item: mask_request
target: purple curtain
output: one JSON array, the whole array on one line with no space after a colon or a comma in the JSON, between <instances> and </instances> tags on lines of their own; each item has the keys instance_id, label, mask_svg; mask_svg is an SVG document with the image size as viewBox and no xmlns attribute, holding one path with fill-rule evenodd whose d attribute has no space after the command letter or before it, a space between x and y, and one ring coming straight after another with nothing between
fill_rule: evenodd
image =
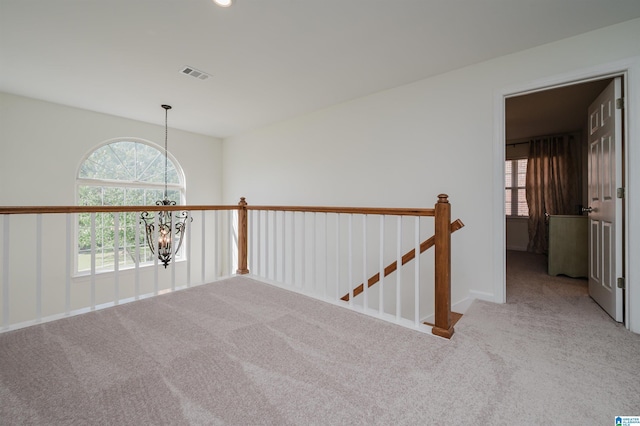
<instances>
[{"instance_id":1,"label":"purple curtain","mask_svg":"<svg viewBox=\"0 0 640 426\"><path fill-rule=\"evenodd\" d=\"M536 253L547 253L548 249L546 215L554 215L577 214L581 198L580 167L578 142L572 135L563 135L532 139L530 144L526 178L526 196L529 209L529 219L528 224L529 238L528 251Z\"/></svg>"}]
</instances>

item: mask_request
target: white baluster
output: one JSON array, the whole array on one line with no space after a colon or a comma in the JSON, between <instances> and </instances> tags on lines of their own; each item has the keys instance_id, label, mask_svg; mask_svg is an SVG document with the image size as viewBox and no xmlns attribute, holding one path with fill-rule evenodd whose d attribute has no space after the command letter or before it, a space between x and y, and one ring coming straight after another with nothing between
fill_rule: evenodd
<instances>
[{"instance_id":1,"label":"white baluster","mask_svg":"<svg viewBox=\"0 0 640 426\"><path fill-rule=\"evenodd\" d=\"M384 293L383 289L384 283L384 277L385 273L384 268L384 258L385 236L385 216L381 214L379 223L380 225L380 241L379 245L380 249L379 256L379 277L378 290L379 300L378 313L381 314L384 312Z\"/></svg>"},{"instance_id":2,"label":"white baluster","mask_svg":"<svg viewBox=\"0 0 640 426\"><path fill-rule=\"evenodd\" d=\"M295 254L296 252L295 248L296 238L296 213L292 211L292 223L291 230L292 228L291 237L291 260L292 258L291 267L291 284L294 288L296 285L296 258Z\"/></svg>"},{"instance_id":3,"label":"white baluster","mask_svg":"<svg viewBox=\"0 0 640 426\"><path fill-rule=\"evenodd\" d=\"M141 254L140 245L140 212L136 212L136 216L134 232L135 238L135 254L134 265L135 273L134 292L134 296L135 300L139 300L140 292L140 258Z\"/></svg>"},{"instance_id":4,"label":"white baluster","mask_svg":"<svg viewBox=\"0 0 640 426\"><path fill-rule=\"evenodd\" d=\"M176 217L177 211L173 211L172 214L174 220L171 221L171 228L169 231L169 237L171 238L172 244L170 250L171 261L170 265L171 273L171 291L175 291L176 271L176 267L178 251L177 248L178 242L175 235L174 230L175 223L174 222Z\"/></svg>"},{"instance_id":5,"label":"white baluster","mask_svg":"<svg viewBox=\"0 0 640 426\"><path fill-rule=\"evenodd\" d=\"M282 211L280 214L282 222L282 235L280 241L281 250L280 263L280 270L282 275L280 275L280 282L284 284L287 280L287 275L285 267L286 267L286 253L287 253L286 249L287 243L286 239L287 235L287 212Z\"/></svg>"},{"instance_id":6,"label":"white baluster","mask_svg":"<svg viewBox=\"0 0 640 426\"><path fill-rule=\"evenodd\" d=\"M72 251L72 234L73 230L72 225L72 217L76 219L77 223L77 215L71 214L66 214L66 262L65 285L65 314L69 315L71 308L71 285L72 265L72 252L74 253L73 257L76 257L77 253L77 249Z\"/></svg>"},{"instance_id":7,"label":"white baluster","mask_svg":"<svg viewBox=\"0 0 640 426\"><path fill-rule=\"evenodd\" d=\"M37 214L36 217L36 321L40 322L42 314L42 214Z\"/></svg>"},{"instance_id":8,"label":"white baluster","mask_svg":"<svg viewBox=\"0 0 640 426\"><path fill-rule=\"evenodd\" d=\"M326 300L328 297L328 288L327 290L328 282L328 270L329 272L328 262L328 214L324 212L324 262L325 268L324 275L323 296Z\"/></svg>"},{"instance_id":9,"label":"white baluster","mask_svg":"<svg viewBox=\"0 0 640 426\"><path fill-rule=\"evenodd\" d=\"M415 326L418 327L420 323L419 300L420 294L419 290L420 284L420 217L416 215L415 220L415 255L414 262L415 270L414 293L414 316Z\"/></svg>"},{"instance_id":10,"label":"white baluster","mask_svg":"<svg viewBox=\"0 0 640 426\"><path fill-rule=\"evenodd\" d=\"M10 246L10 215L3 215L3 272L2 276L3 292L3 327L5 328L9 326L9 274Z\"/></svg>"},{"instance_id":11,"label":"white baluster","mask_svg":"<svg viewBox=\"0 0 640 426\"><path fill-rule=\"evenodd\" d=\"M233 234L233 228L238 221L237 215L237 211L233 210L227 210L227 227L229 234L229 248L228 253L238 253L238 236ZM228 255L229 261L229 275L233 273L235 266L233 263L233 255ZM251 261L251 252L248 247L251 247L251 242L254 238L249 238L249 245L247 248L247 254L249 257L249 261ZM251 231L247 231L250 233L246 236L251 237ZM251 223L249 221L249 217L247 217L247 224ZM233 240L235 237L235 247L233 244ZM246 213L249 215L249 212Z\"/></svg>"},{"instance_id":12,"label":"white baluster","mask_svg":"<svg viewBox=\"0 0 640 426\"><path fill-rule=\"evenodd\" d=\"M273 235L271 247L271 251L273 255L272 257L273 261L273 273L272 280L277 281L278 274L277 273L277 266L278 252L277 250L278 228L277 224L278 220L278 212L274 210L273 215Z\"/></svg>"},{"instance_id":13,"label":"white baluster","mask_svg":"<svg viewBox=\"0 0 640 426\"><path fill-rule=\"evenodd\" d=\"M311 281L312 291L315 296L317 292L317 276L316 278L317 268L316 237L316 213L314 212L310 214L312 219L311 236L311 270Z\"/></svg>"},{"instance_id":14,"label":"white baluster","mask_svg":"<svg viewBox=\"0 0 640 426\"><path fill-rule=\"evenodd\" d=\"M349 214L348 217L348 275L349 297L349 306L353 307L354 290L353 285L353 267L352 263L353 259L353 245L352 224L353 214Z\"/></svg>"},{"instance_id":15,"label":"white baluster","mask_svg":"<svg viewBox=\"0 0 640 426\"><path fill-rule=\"evenodd\" d=\"M187 237L185 252L186 252L187 262L186 270L187 276L186 284L188 288L191 287L192 282L191 277L192 255L191 257L192 249L192 243L191 220L191 213L190 210L187 214L187 220L185 221L186 231L186 239Z\"/></svg>"},{"instance_id":16,"label":"white baluster","mask_svg":"<svg viewBox=\"0 0 640 426\"><path fill-rule=\"evenodd\" d=\"M399 322L401 318L401 285L402 281L401 277L402 265L402 216L397 216L397 235L396 250L397 248L396 257L397 266L396 271L396 321Z\"/></svg>"},{"instance_id":17,"label":"white baluster","mask_svg":"<svg viewBox=\"0 0 640 426\"><path fill-rule=\"evenodd\" d=\"M157 243L159 236L159 218L160 212L155 212L154 217L154 227L156 234L156 241L154 249L155 253L153 257L154 261L153 260L154 270L154 295L157 296L159 292L159 270L158 272L159 264L158 260L159 244Z\"/></svg>"},{"instance_id":18,"label":"white baluster","mask_svg":"<svg viewBox=\"0 0 640 426\"><path fill-rule=\"evenodd\" d=\"M206 232L206 211L202 209L201 218L201 276L200 283L204 285L206 277L206 243L207 239ZM220 251L220 242L218 242L219 218L219 211L215 211L214 218L214 249L216 253ZM218 262L219 256L215 255L214 272L214 277L220 276L220 262Z\"/></svg>"},{"instance_id":19,"label":"white baluster","mask_svg":"<svg viewBox=\"0 0 640 426\"><path fill-rule=\"evenodd\" d=\"M255 212L257 217L256 234L255 232L256 238L256 265L253 273L257 275L262 276L262 252L261 248L262 242L262 234L261 236L262 228L261 224L262 220L262 212L263 211L259 210Z\"/></svg>"},{"instance_id":20,"label":"white baluster","mask_svg":"<svg viewBox=\"0 0 640 426\"><path fill-rule=\"evenodd\" d=\"M363 234L362 238L363 242L363 250L362 254L363 258L363 304L363 310L365 311L369 308L368 297L368 288L367 265L367 256L368 252L367 247L367 214L363 215L362 224Z\"/></svg>"},{"instance_id":21,"label":"white baluster","mask_svg":"<svg viewBox=\"0 0 640 426\"><path fill-rule=\"evenodd\" d=\"M95 301L96 279L96 217L96 213L94 212L90 214L91 240L91 267L90 265L91 272L90 295L90 306L91 310L95 310Z\"/></svg>"},{"instance_id":22,"label":"white baluster","mask_svg":"<svg viewBox=\"0 0 640 426\"><path fill-rule=\"evenodd\" d=\"M119 250L120 246L119 231L119 225L120 213L116 212L112 214L114 214L114 305L118 305L120 297L119 296Z\"/></svg>"},{"instance_id":23,"label":"white baluster","mask_svg":"<svg viewBox=\"0 0 640 426\"><path fill-rule=\"evenodd\" d=\"M336 214L336 230L335 235L336 239L335 256L336 280L335 299L336 301L340 300L340 240L340 214Z\"/></svg>"},{"instance_id":24,"label":"white baluster","mask_svg":"<svg viewBox=\"0 0 640 426\"><path fill-rule=\"evenodd\" d=\"M301 285L303 290L307 290L306 269L306 255L305 257L306 249L306 212L303 212L302 215L301 238L301 248L300 252L301 256Z\"/></svg>"},{"instance_id":25,"label":"white baluster","mask_svg":"<svg viewBox=\"0 0 640 426\"><path fill-rule=\"evenodd\" d=\"M264 245L263 243L264 249L264 272L263 277L269 280L270 272L270 267L269 244L270 240L269 238L270 234L269 229L270 231L270 213L267 209L264 213L265 218L264 219Z\"/></svg>"}]
</instances>

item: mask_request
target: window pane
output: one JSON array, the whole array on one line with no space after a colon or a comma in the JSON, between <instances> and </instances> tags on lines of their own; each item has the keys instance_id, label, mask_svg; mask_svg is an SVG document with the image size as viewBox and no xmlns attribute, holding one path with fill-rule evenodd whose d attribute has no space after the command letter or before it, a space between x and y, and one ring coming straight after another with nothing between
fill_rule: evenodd
<instances>
[{"instance_id":1,"label":"window pane","mask_svg":"<svg viewBox=\"0 0 640 426\"><path fill-rule=\"evenodd\" d=\"M518 189L517 215L520 216L528 216L529 214L528 205L526 199L526 190L524 189Z\"/></svg>"},{"instance_id":2,"label":"window pane","mask_svg":"<svg viewBox=\"0 0 640 426\"><path fill-rule=\"evenodd\" d=\"M102 205L102 187L96 187L80 186L79 189L79 195L78 202L80 205L93 206L98 205Z\"/></svg>"},{"instance_id":3,"label":"window pane","mask_svg":"<svg viewBox=\"0 0 640 426\"><path fill-rule=\"evenodd\" d=\"M511 200L511 196L512 192L510 189L506 189L505 192L505 209L506 215L510 215L513 213L512 212L511 205L512 207Z\"/></svg>"},{"instance_id":4,"label":"window pane","mask_svg":"<svg viewBox=\"0 0 640 426\"><path fill-rule=\"evenodd\" d=\"M125 194L125 202L124 200L125 205L149 205L145 202L144 195L144 189L138 188L127 188Z\"/></svg>"},{"instance_id":5,"label":"window pane","mask_svg":"<svg viewBox=\"0 0 640 426\"><path fill-rule=\"evenodd\" d=\"M125 199L125 193L124 188L118 188L108 187L104 189L103 194L103 205L113 205L115 206L120 205L124 205Z\"/></svg>"},{"instance_id":6,"label":"window pane","mask_svg":"<svg viewBox=\"0 0 640 426\"><path fill-rule=\"evenodd\" d=\"M118 141L103 146L91 153L81 166L78 178L118 180L130 182L165 183L165 161L164 150L160 150L155 147L140 142L124 141ZM169 159L167 163L167 182L173 184L179 184L180 180L178 171L175 164Z\"/></svg>"},{"instance_id":7,"label":"window pane","mask_svg":"<svg viewBox=\"0 0 640 426\"><path fill-rule=\"evenodd\" d=\"M149 182L164 183L164 157L159 152L150 162L140 173L137 179L142 182Z\"/></svg>"},{"instance_id":8,"label":"window pane","mask_svg":"<svg viewBox=\"0 0 640 426\"><path fill-rule=\"evenodd\" d=\"M145 190L145 205L153 205L157 203L157 201L162 201L164 198L164 190L160 189L154 190L150 189L146 189L148 190Z\"/></svg>"},{"instance_id":9,"label":"window pane","mask_svg":"<svg viewBox=\"0 0 640 426\"><path fill-rule=\"evenodd\" d=\"M80 177L85 178L102 179L131 180L131 177L128 173L126 168L118 158L109 144L102 147L93 152L81 166Z\"/></svg>"},{"instance_id":10,"label":"window pane","mask_svg":"<svg viewBox=\"0 0 640 426\"><path fill-rule=\"evenodd\" d=\"M528 161L527 159L519 159L521 160L517 160L517 163L518 173L526 173L526 172Z\"/></svg>"},{"instance_id":11,"label":"window pane","mask_svg":"<svg viewBox=\"0 0 640 426\"><path fill-rule=\"evenodd\" d=\"M108 145L113 152L114 157L116 158L124 171L126 171L126 179L131 181L136 180L136 147L137 143L129 141L122 141L114 143Z\"/></svg>"},{"instance_id":12,"label":"window pane","mask_svg":"<svg viewBox=\"0 0 640 426\"><path fill-rule=\"evenodd\" d=\"M176 204L180 204L180 191L178 190L168 190L167 192L167 196L169 200L176 202Z\"/></svg>"},{"instance_id":13,"label":"window pane","mask_svg":"<svg viewBox=\"0 0 640 426\"><path fill-rule=\"evenodd\" d=\"M78 250L81 252L85 251L86 252L90 251L91 245L91 231L89 227L83 227L82 224L79 229L78 236Z\"/></svg>"},{"instance_id":14,"label":"window pane","mask_svg":"<svg viewBox=\"0 0 640 426\"><path fill-rule=\"evenodd\" d=\"M507 216L528 216L528 207L526 201L526 174L528 159L520 159L518 160L507 160L505 163L505 210Z\"/></svg>"},{"instance_id":15,"label":"window pane","mask_svg":"<svg viewBox=\"0 0 640 426\"><path fill-rule=\"evenodd\" d=\"M517 163L517 186L520 187L525 187L526 183L527 160L518 160Z\"/></svg>"}]
</instances>

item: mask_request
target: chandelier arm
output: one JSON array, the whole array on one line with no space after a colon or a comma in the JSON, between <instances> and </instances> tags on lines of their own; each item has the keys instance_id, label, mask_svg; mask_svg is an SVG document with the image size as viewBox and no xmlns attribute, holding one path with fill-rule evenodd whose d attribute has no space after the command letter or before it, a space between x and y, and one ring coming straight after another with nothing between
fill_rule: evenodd
<instances>
[{"instance_id":1,"label":"chandelier arm","mask_svg":"<svg viewBox=\"0 0 640 426\"><path fill-rule=\"evenodd\" d=\"M188 211L184 211L180 212L176 212L175 218L176 220L175 227L175 234L177 238L177 244L174 252L176 256L179 251L184 240L184 237L186 233L187 221L190 218L192 222L194 217L190 217Z\"/></svg>"}]
</instances>

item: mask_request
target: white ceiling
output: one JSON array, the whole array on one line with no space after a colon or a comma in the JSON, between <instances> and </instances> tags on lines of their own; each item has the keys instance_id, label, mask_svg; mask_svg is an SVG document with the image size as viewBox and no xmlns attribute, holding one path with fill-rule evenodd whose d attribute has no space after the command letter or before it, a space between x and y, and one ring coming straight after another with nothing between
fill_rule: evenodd
<instances>
[{"instance_id":1,"label":"white ceiling","mask_svg":"<svg viewBox=\"0 0 640 426\"><path fill-rule=\"evenodd\" d=\"M164 123L163 103L172 104L169 126L207 135L224 137L485 60L639 17L640 0L361 0L236 0L231 8L220 8L208 0L0 0L0 91L7 92L157 124ZM204 82L179 73L185 65L210 73L212 77Z\"/></svg>"},{"instance_id":2,"label":"white ceiling","mask_svg":"<svg viewBox=\"0 0 640 426\"><path fill-rule=\"evenodd\" d=\"M506 142L538 136L558 134L580 131L586 128L588 119L588 107L609 84L610 78L556 88L506 99L505 114Z\"/></svg>"}]
</instances>

